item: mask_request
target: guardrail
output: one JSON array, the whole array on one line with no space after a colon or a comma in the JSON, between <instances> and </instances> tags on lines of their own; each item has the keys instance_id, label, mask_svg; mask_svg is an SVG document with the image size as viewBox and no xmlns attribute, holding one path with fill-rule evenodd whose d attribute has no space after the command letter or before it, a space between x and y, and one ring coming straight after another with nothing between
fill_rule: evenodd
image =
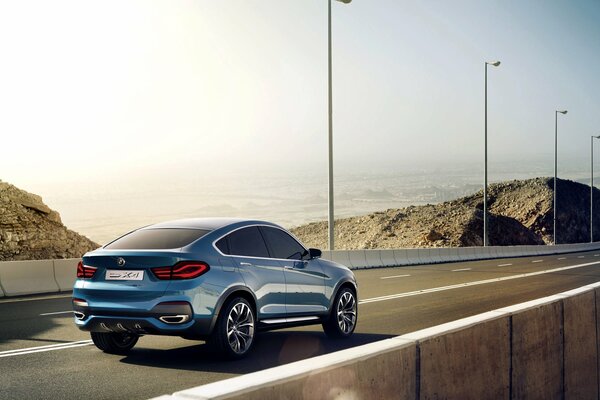
<instances>
[{"instance_id":1,"label":"guardrail","mask_svg":"<svg viewBox=\"0 0 600 400\"><path fill-rule=\"evenodd\" d=\"M597 399L599 392L598 325L600 321L600 282L556 295L492 311L400 336L252 373L155 398L163 400L222 399L264 399L360 398L411 399L454 398L468 399L501 398L554 398Z\"/></svg>"},{"instance_id":2,"label":"guardrail","mask_svg":"<svg viewBox=\"0 0 600 400\"><path fill-rule=\"evenodd\" d=\"M401 266L475 260L569 253L571 252L588 251L600 249L600 242L579 244L568 244L552 246L499 246L477 247L439 248L429 248L381 250L349 250L323 251L322 258L335 261L354 269ZM79 259L61 259L53 260L13 261L0 262L0 297L71 291L76 277L76 266Z\"/></svg>"}]
</instances>

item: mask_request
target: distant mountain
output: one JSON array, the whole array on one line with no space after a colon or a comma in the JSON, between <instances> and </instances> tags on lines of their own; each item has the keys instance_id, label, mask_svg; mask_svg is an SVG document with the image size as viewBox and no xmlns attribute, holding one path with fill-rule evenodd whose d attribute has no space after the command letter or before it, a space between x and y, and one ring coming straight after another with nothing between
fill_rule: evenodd
<instances>
[{"instance_id":1,"label":"distant mountain","mask_svg":"<svg viewBox=\"0 0 600 400\"><path fill-rule=\"evenodd\" d=\"M19 260L72 258L81 257L85 252L101 247L87 238L66 228L62 223L59 214L44 204L40 196L31 194L5 182L0 181L0 261Z\"/></svg>"},{"instance_id":2,"label":"distant mountain","mask_svg":"<svg viewBox=\"0 0 600 400\"><path fill-rule=\"evenodd\" d=\"M480 191L472 195L434 205L414 206L398 209L391 209L366 215L336 220L335 229L335 249L358 249L420 247L477 246L483 245L483 193ZM490 185L488 192L488 230L489 245L535 245L553 243L553 178L537 178L527 180L518 180ZM589 242L590 200L590 186L560 178L557 182L557 221L558 243ZM327 249L327 222L322 221L296 227L291 230L308 246ZM600 190L594 189L594 209L600 214ZM598 215L594 224L594 232L598 233L596 240L600 240L600 215Z\"/></svg>"}]
</instances>

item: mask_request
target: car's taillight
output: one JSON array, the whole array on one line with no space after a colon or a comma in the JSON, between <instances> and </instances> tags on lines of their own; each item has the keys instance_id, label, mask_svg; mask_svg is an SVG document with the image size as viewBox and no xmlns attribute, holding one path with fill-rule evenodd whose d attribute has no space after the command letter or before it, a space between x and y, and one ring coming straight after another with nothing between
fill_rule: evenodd
<instances>
[{"instance_id":1,"label":"car's taillight","mask_svg":"<svg viewBox=\"0 0 600 400\"><path fill-rule=\"evenodd\" d=\"M157 278L161 280L168 280L170 279L172 267L155 267L157 268L152 268L152 271Z\"/></svg>"},{"instance_id":2,"label":"car's taillight","mask_svg":"<svg viewBox=\"0 0 600 400\"><path fill-rule=\"evenodd\" d=\"M77 266L77 278L84 279L93 277L97 269L98 268L84 265L82 261L79 261L79 262Z\"/></svg>"},{"instance_id":3,"label":"car's taillight","mask_svg":"<svg viewBox=\"0 0 600 400\"><path fill-rule=\"evenodd\" d=\"M198 277L207 272L210 268L208 264L201 262L194 262L184 261L186 262L181 262L171 267L158 267L152 268L152 271L157 278L161 280L179 280L192 279Z\"/></svg>"}]
</instances>

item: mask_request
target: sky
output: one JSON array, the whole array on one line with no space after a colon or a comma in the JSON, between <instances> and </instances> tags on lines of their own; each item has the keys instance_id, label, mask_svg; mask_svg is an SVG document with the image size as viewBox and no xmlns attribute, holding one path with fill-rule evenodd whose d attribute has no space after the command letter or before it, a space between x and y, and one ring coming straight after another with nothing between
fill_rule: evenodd
<instances>
[{"instance_id":1,"label":"sky","mask_svg":"<svg viewBox=\"0 0 600 400\"><path fill-rule=\"evenodd\" d=\"M0 179L30 190L71 182L84 188L98 182L173 181L187 174L222 176L229 174L282 174L320 170L326 180L327 146L327 4L326 0L70 1L0 1ZM569 114L559 116L559 170L588 170L590 134L600 134L600 3L596 0L559 1L525 0L480 1L468 0L445 1L353 0L351 4L332 3L333 39L334 145L336 175L353 170L465 165L483 162L484 92L484 61L501 60L501 66L489 69L489 162L499 168L515 162L545 162L551 176L555 109L568 109Z\"/></svg>"}]
</instances>

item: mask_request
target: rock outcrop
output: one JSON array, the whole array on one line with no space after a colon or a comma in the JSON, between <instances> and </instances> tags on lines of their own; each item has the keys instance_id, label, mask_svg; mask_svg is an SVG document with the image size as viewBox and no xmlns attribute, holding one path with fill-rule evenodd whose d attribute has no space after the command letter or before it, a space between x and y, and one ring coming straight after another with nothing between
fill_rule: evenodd
<instances>
[{"instance_id":1,"label":"rock outcrop","mask_svg":"<svg viewBox=\"0 0 600 400\"><path fill-rule=\"evenodd\" d=\"M0 261L42 259L73 258L80 257L86 252L99 247L99 245L79 234L66 228L61 221L60 215L43 203L41 197L27 192L7 183L0 181Z\"/></svg>"},{"instance_id":2,"label":"rock outcrop","mask_svg":"<svg viewBox=\"0 0 600 400\"><path fill-rule=\"evenodd\" d=\"M392 209L367 215L336 220L335 231L336 249L358 249L418 247L481 246L483 242L483 192L479 191L473 195L435 205L413 206L400 209ZM553 243L553 178L538 178L528 180L506 182L490 185L488 192L488 237L490 245L536 245ZM590 202L590 186L571 181L558 179L557 184L557 243L576 243L589 241ZM291 229L307 246L327 249L327 224L324 220ZM600 190L594 189L594 207L600 214ZM594 223L594 232L598 233L596 240L600 240L600 215Z\"/></svg>"}]
</instances>

